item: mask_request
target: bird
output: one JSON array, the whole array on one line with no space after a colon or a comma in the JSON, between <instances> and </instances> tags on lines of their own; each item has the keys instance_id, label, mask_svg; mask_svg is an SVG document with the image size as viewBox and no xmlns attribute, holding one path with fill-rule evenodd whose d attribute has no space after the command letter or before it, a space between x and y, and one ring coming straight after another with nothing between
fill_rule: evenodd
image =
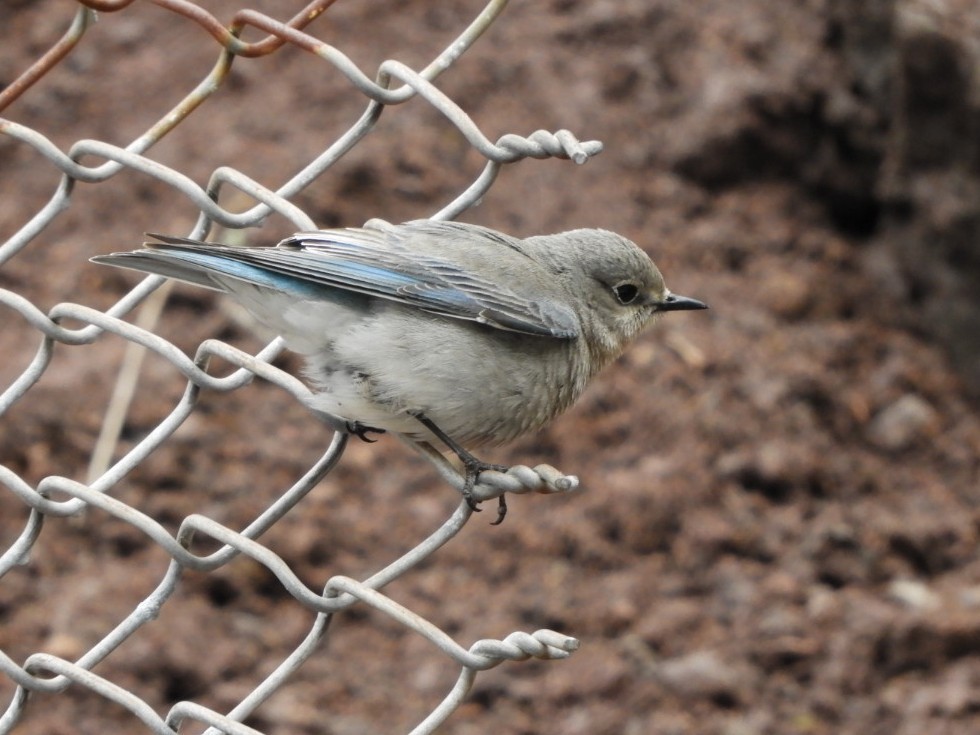
<instances>
[{"instance_id":1,"label":"bird","mask_svg":"<svg viewBox=\"0 0 980 735\"><path fill-rule=\"evenodd\" d=\"M597 373L620 355L652 319L667 312L708 308L702 301L671 293L655 263L639 246L621 235L603 229L576 229L556 234L518 238L479 225L451 221L415 220L398 225L375 219L358 228L343 228L295 233L275 245L235 246L152 233L140 249L92 257L95 262L163 276L227 294L305 359L305 373L313 386L311 408L338 418L337 425L369 442L371 433L396 432L417 441L441 444L459 458L465 470L464 496L471 509L480 510L471 493L482 471L508 468L479 460L470 449L501 444L543 428L574 403ZM499 496L497 524L506 515L506 500Z\"/></svg>"}]
</instances>

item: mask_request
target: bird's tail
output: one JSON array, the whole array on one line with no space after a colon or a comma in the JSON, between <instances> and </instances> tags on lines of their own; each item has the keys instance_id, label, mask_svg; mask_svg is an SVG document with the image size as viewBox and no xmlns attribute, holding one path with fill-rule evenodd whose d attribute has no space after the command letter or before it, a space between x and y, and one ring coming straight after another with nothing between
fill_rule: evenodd
<instances>
[{"instance_id":1,"label":"bird's tail","mask_svg":"<svg viewBox=\"0 0 980 735\"><path fill-rule=\"evenodd\" d=\"M227 292L227 278L248 282L258 286L281 287L275 276L258 267L243 263L225 254L230 246L165 235L147 233L158 242L145 242L140 250L115 253L93 257L90 261L167 277L217 291Z\"/></svg>"}]
</instances>

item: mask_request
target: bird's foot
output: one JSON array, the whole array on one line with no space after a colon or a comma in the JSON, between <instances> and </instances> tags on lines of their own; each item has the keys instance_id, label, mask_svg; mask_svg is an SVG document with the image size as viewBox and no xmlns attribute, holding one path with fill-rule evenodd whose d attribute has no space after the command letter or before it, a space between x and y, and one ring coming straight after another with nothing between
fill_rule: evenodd
<instances>
[{"instance_id":1,"label":"bird's foot","mask_svg":"<svg viewBox=\"0 0 980 735\"><path fill-rule=\"evenodd\" d=\"M355 435L363 441L369 443L374 443L378 439L373 439L368 436L369 433L383 434L386 430L365 425L358 421L346 421L346 428L348 433Z\"/></svg>"},{"instance_id":2,"label":"bird's foot","mask_svg":"<svg viewBox=\"0 0 980 735\"><path fill-rule=\"evenodd\" d=\"M506 472L509 468L503 465L487 463L466 452L464 457L462 454L459 458L463 461L465 472L465 479L463 491L463 496L469 508L475 512L482 512L478 501L473 498L472 491L481 473L488 470L502 472ZM490 525L501 525L507 513L507 505L505 495L501 494L498 498L497 518Z\"/></svg>"},{"instance_id":3,"label":"bird's foot","mask_svg":"<svg viewBox=\"0 0 980 735\"><path fill-rule=\"evenodd\" d=\"M477 458L450 437L437 425L421 411L410 414L431 432L455 454L463 464L465 471L464 487L462 493L467 505L472 511L480 512L479 501L475 500L472 494L475 485L481 473L488 470L505 472L510 468L502 465L487 463ZM498 506L497 519L490 525L499 525L505 518L507 511L506 499L502 493L498 498Z\"/></svg>"}]
</instances>

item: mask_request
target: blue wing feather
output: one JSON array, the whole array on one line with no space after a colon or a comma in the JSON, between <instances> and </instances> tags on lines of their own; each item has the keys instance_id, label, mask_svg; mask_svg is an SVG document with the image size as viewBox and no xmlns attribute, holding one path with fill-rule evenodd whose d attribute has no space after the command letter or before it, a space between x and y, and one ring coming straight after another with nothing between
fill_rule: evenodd
<instances>
[{"instance_id":1,"label":"blue wing feather","mask_svg":"<svg viewBox=\"0 0 980 735\"><path fill-rule=\"evenodd\" d=\"M411 251L390 241L398 228L383 231L349 229L296 234L274 247L235 247L153 234L161 243L147 243L143 250L97 257L92 260L168 276L212 288L222 288L211 276L216 275L311 298L324 297L324 289L338 289L396 302L444 316L478 321L494 327L534 335L568 339L578 336L578 321L572 309L551 300L516 293L504 284L487 282L448 259ZM497 242L486 244L499 247Z\"/></svg>"}]
</instances>

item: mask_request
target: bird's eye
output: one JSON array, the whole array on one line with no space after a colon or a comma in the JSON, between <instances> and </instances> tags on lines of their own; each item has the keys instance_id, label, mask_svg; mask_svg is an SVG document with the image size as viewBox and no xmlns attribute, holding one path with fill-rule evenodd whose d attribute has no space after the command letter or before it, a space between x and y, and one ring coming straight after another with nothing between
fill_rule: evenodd
<instances>
[{"instance_id":1,"label":"bird's eye","mask_svg":"<svg viewBox=\"0 0 980 735\"><path fill-rule=\"evenodd\" d=\"M626 305L633 303L639 295L639 288L634 284L627 282L616 285L612 289L619 303Z\"/></svg>"}]
</instances>

